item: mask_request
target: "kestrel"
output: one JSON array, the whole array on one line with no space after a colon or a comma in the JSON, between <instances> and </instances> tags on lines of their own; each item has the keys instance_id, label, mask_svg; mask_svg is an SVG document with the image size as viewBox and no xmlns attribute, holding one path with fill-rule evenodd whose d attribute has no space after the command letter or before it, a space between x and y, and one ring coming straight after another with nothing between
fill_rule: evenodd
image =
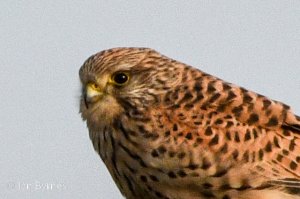
<instances>
[{"instance_id":1,"label":"kestrel","mask_svg":"<svg viewBox=\"0 0 300 199\"><path fill-rule=\"evenodd\" d=\"M300 199L300 117L295 115L287 105L224 81L190 66L162 55L154 50L146 48L114 48L97 53L86 60L79 72L82 85L82 94L80 106L80 112L88 127L91 140L94 148L99 154L121 192L128 199Z\"/></svg>"}]
</instances>

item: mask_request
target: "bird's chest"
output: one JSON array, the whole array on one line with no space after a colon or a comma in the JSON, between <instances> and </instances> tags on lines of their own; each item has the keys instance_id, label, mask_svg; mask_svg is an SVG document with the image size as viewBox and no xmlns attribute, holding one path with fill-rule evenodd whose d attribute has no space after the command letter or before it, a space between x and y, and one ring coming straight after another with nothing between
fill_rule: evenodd
<instances>
[{"instance_id":1,"label":"bird's chest","mask_svg":"<svg viewBox=\"0 0 300 199\"><path fill-rule=\"evenodd\" d=\"M102 132L97 134L97 136L93 135L90 135L94 148L98 153L105 164L111 175L114 181L123 195L127 198L143 198L147 199L148 195L145 192L146 187L143 187L140 181L144 177L141 177L143 170L146 165L143 159L139 153L134 151L124 136L119 136L123 133L112 129L105 128ZM148 198L151 199L151 197Z\"/></svg>"},{"instance_id":2,"label":"bird's chest","mask_svg":"<svg viewBox=\"0 0 300 199\"><path fill-rule=\"evenodd\" d=\"M121 136L117 137L114 135L122 135L129 132L111 132L107 131L103 133L98 141L93 141L94 147L99 153L103 161L121 192L126 198L131 199L143 198L144 199L167 198L172 198L177 199L186 198L190 193L185 190L189 190L187 185L188 179L187 175L184 170L173 170L167 166L175 163L162 157L159 157L145 146L140 143L135 143L133 138L130 136ZM167 165L165 167L161 167L164 161ZM181 165L179 159L176 162L177 165ZM176 159L175 157L171 159Z\"/></svg>"}]
</instances>

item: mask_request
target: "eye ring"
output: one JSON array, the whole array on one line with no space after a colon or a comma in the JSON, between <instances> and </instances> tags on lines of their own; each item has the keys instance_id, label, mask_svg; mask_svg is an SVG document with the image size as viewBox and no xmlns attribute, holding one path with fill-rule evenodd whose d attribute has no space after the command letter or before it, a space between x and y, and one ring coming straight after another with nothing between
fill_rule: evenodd
<instances>
[{"instance_id":1,"label":"eye ring","mask_svg":"<svg viewBox=\"0 0 300 199\"><path fill-rule=\"evenodd\" d=\"M116 72L116 73L112 75L111 80L112 83L116 85L121 86L125 85L129 80L129 75L125 72Z\"/></svg>"}]
</instances>

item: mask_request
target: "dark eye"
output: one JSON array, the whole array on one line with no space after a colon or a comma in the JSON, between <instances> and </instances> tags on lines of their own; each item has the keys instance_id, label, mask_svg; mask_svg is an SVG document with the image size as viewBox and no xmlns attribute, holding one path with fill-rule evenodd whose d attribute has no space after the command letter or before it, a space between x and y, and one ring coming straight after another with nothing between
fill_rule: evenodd
<instances>
[{"instance_id":1,"label":"dark eye","mask_svg":"<svg viewBox=\"0 0 300 199\"><path fill-rule=\"evenodd\" d=\"M117 85L123 85L128 82L129 78L128 74L127 74L123 72L117 72L119 73L115 73L112 77L112 82Z\"/></svg>"}]
</instances>

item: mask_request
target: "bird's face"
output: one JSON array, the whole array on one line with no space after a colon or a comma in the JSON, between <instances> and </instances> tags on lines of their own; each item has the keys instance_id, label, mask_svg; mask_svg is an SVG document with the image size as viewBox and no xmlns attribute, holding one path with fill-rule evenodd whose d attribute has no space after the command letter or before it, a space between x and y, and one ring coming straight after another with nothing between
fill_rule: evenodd
<instances>
[{"instance_id":1,"label":"bird's face","mask_svg":"<svg viewBox=\"0 0 300 199\"><path fill-rule=\"evenodd\" d=\"M89 128L98 129L103 125L107 126L112 124L112 122L131 107L137 108L141 108L159 101L158 96L163 87L166 89L168 82L174 80L178 77L174 73L174 78L171 78L170 73L172 67L167 67L166 71L163 66L159 68L162 70L157 70L158 63L155 58L156 56L161 63L161 55L149 49L133 48L120 48L107 51L103 51L89 58L83 65L80 70L80 78L82 85L82 95L80 105L80 110L83 119L87 121ZM167 73L170 78L164 77Z\"/></svg>"},{"instance_id":2,"label":"bird's face","mask_svg":"<svg viewBox=\"0 0 300 199\"><path fill-rule=\"evenodd\" d=\"M119 72L120 73L107 71L108 72L104 72L90 76L87 74L82 74L82 95L80 105L80 111L84 120L87 120L89 126L93 126L94 128L98 128L103 124L109 124L112 122L112 118L114 118L122 112L122 108L117 101L116 95L122 95L117 93L117 89L114 87L120 87L119 90L127 84L129 80L129 76L127 73ZM123 80L119 79L120 86L117 81L116 83L117 77L114 76L118 76L120 78L124 78L122 84L121 81ZM128 80L125 79L128 78Z\"/></svg>"}]
</instances>

